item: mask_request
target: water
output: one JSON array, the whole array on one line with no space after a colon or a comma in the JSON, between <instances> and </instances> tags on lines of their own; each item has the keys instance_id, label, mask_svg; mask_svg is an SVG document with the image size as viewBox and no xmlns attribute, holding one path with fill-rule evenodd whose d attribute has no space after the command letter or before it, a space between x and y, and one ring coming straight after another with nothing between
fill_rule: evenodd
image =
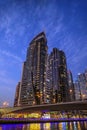
<instances>
[{"instance_id":1,"label":"water","mask_svg":"<svg viewBox=\"0 0 87 130\"><path fill-rule=\"evenodd\" d=\"M86 121L82 122L70 122L56 123L38 123L24 124L9 124L5 125L7 124L0 125L0 130L87 130L87 121L85 122Z\"/></svg>"}]
</instances>

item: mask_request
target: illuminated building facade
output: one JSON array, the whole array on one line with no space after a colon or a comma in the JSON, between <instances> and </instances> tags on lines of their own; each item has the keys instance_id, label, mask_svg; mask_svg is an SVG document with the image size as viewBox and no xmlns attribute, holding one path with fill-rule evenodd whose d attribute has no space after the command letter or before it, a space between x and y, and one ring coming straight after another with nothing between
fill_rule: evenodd
<instances>
[{"instance_id":1,"label":"illuminated building facade","mask_svg":"<svg viewBox=\"0 0 87 130\"><path fill-rule=\"evenodd\" d=\"M19 98L19 94L20 86L20 82L18 82L18 85L16 87L16 91L15 95L14 104L15 107L18 106Z\"/></svg>"},{"instance_id":2,"label":"illuminated building facade","mask_svg":"<svg viewBox=\"0 0 87 130\"><path fill-rule=\"evenodd\" d=\"M69 95L70 101L74 101L75 99L75 92L74 87L72 74L70 70L69 69L67 73L68 75L68 79L69 91Z\"/></svg>"},{"instance_id":3,"label":"illuminated building facade","mask_svg":"<svg viewBox=\"0 0 87 130\"><path fill-rule=\"evenodd\" d=\"M28 105L32 105L35 100L34 97L35 99L34 95L34 91L32 87L32 85L30 85L29 79L30 81L29 76L29 69L28 68L30 67L27 66L27 62L26 60L23 64L22 77L21 81L21 85L19 95L20 95L19 100L19 106Z\"/></svg>"},{"instance_id":4,"label":"illuminated building facade","mask_svg":"<svg viewBox=\"0 0 87 130\"><path fill-rule=\"evenodd\" d=\"M36 105L48 103L48 104L51 103L64 102L68 101L69 97L68 90L68 84L67 69L65 53L63 51L59 50L56 48L54 48L52 52L48 55L47 50L48 52L47 41L47 40L44 32L42 32L36 36L31 42L27 50L27 54L25 62L23 64L22 76L20 84L18 101L17 106Z\"/></svg>"},{"instance_id":5,"label":"illuminated building facade","mask_svg":"<svg viewBox=\"0 0 87 130\"><path fill-rule=\"evenodd\" d=\"M85 71L85 76L86 82L87 84L87 68ZM86 84L86 86L87 86L87 85Z\"/></svg>"},{"instance_id":6,"label":"illuminated building facade","mask_svg":"<svg viewBox=\"0 0 87 130\"><path fill-rule=\"evenodd\" d=\"M57 49L58 48L53 48L53 50L49 56L48 60L48 64L47 77L47 81L48 89L50 86L50 97L51 103L64 102L68 101L68 84L67 73L66 58L64 52Z\"/></svg>"},{"instance_id":7,"label":"illuminated building facade","mask_svg":"<svg viewBox=\"0 0 87 130\"><path fill-rule=\"evenodd\" d=\"M45 98L45 103L51 103L52 101L51 102L52 98L52 91L51 78L50 66L49 61L50 63L49 56L50 55L47 55L47 59L46 72L46 83L45 92L45 96L44 100Z\"/></svg>"},{"instance_id":8,"label":"illuminated building facade","mask_svg":"<svg viewBox=\"0 0 87 130\"><path fill-rule=\"evenodd\" d=\"M84 73L80 73L78 74L76 82L74 84L75 92L76 100L87 100L87 69ZM78 90L80 91L77 91Z\"/></svg>"},{"instance_id":9,"label":"illuminated building facade","mask_svg":"<svg viewBox=\"0 0 87 130\"><path fill-rule=\"evenodd\" d=\"M45 91L46 83L45 85L46 79L46 71L47 55L47 48L48 50L46 37L43 31L42 33L41 33L34 38L31 42L29 47L28 48L27 53L26 62L24 62L22 77L20 93L20 104L21 106L25 105L29 105L42 104L44 103Z\"/></svg>"},{"instance_id":10,"label":"illuminated building facade","mask_svg":"<svg viewBox=\"0 0 87 130\"><path fill-rule=\"evenodd\" d=\"M75 100L78 101L82 100L81 99L81 90L77 79L74 83L75 96Z\"/></svg>"},{"instance_id":11,"label":"illuminated building facade","mask_svg":"<svg viewBox=\"0 0 87 130\"><path fill-rule=\"evenodd\" d=\"M85 73L80 73L82 74L78 74L78 80L81 92L81 98L82 100L86 100L87 98L87 88L86 84L87 84Z\"/></svg>"},{"instance_id":12,"label":"illuminated building facade","mask_svg":"<svg viewBox=\"0 0 87 130\"><path fill-rule=\"evenodd\" d=\"M68 87L68 83L67 70L66 57L64 52L63 51L59 51L59 56L60 54L59 59L59 82L60 90L59 88L60 93L59 97L61 94L61 102L64 102L69 101ZM59 99L59 101L60 101L60 100Z\"/></svg>"}]
</instances>

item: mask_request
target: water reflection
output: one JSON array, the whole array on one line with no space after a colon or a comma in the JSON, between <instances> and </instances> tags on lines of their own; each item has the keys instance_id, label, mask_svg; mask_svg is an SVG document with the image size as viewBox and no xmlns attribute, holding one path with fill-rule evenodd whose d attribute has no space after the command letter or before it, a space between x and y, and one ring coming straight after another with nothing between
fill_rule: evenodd
<instances>
[{"instance_id":1,"label":"water reflection","mask_svg":"<svg viewBox=\"0 0 87 130\"><path fill-rule=\"evenodd\" d=\"M39 123L25 124L12 124L4 125L0 125L0 130L87 130L87 122L64 122L62 123Z\"/></svg>"},{"instance_id":2,"label":"water reflection","mask_svg":"<svg viewBox=\"0 0 87 130\"><path fill-rule=\"evenodd\" d=\"M0 125L0 130L2 130L2 127Z\"/></svg>"},{"instance_id":3,"label":"water reflection","mask_svg":"<svg viewBox=\"0 0 87 130\"><path fill-rule=\"evenodd\" d=\"M39 122L38 124L34 123L31 124L23 125L23 129L21 130L41 130Z\"/></svg>"}]
</instances>

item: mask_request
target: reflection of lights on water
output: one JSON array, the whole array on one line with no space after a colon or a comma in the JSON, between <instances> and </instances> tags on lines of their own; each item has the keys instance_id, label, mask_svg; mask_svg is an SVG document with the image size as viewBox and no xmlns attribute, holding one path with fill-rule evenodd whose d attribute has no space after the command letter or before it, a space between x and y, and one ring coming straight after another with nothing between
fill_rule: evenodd
<instances>
[{"instance_id":1,"label":"reflection of lights on water","mask_svg":"<svg viewBox=\"0 0 87 130\"><path fill-rule=\"evenodd\" d=\"M50 130L50 123L45 123L43 127L44 127L45 130Z\"/></svg>"},{"instance_id":2,"label":"reflection of lights on water","mask_svg":"<svg viewBox=\"0 0 87 130\"><path fill-rule=\"evenodd\" d=\"M73 122L75 126L76 123L77 122Z\"/></svg>"},{"instance_id":3,"label":"reflection of lights on water","mask_svg":"<svg viewBox=\"0 0 87 130\"><path fill-rule=\"evenodd\" d=\"M62 123L59 123L58 126L60 129L61 130L63 130L63 126Z\"/></svg>"},{"instance_id":4,"label":"reflection of lights on water","mask_svg":"<svg viewBox=\"0 0 87 130\"><path fill-rule=\"evenodd\" d=\"M68 126L67 125L66 123L68 122L63 122L62 124L62 128L64 129Z\"/></svg>"},{"instance_id":5,"label":"reflection of lights on water","mask_svg":"<svg viewBox=\"0 0 87 130\"><path fill-rule=\"evenodd\" d=\"M77 126L75 121L74 123L74 126L75 130L77 130Z\"/></svg>"},{"instance_id":6,"label":"reflection of lights on water","mask_svg":"<svg viewBox=\"0 0 87 130\"><path fill-rule=\"evenodd\" d=\"M10 104L6 101L4 102L3 103L3 107L8 107L9 105Z\"/></svg>"},{"instance_id":7,"label":"reflection of lights on water","mask_svg":"<svg viewBox=\"0 0 87 130\"><path fill-rule=\"evenodd\" d=\"M0 130L2 130L2 127L0 127Z\"/></svg>"},{"instance_id":8,"label":"reflection of lights on water","mask_svg":"<svg viewBox=\"0 0 87 130\"><path fill-rule=\"evenodd\" d=\"M78 130L81 130L80 122L77 122Z\"/></svg>"},{"instance_id":9,"label":"reflection of lights on water","mask_svg":"<svg viewBox=\"0 0 87 130\"><path fill-rule=\"evenodd\" d=\"M31 130L40 130L40 124L39 123L35 124L37 123L33 123L31 124L27 127Z\"/></svg>"}]
</instances>

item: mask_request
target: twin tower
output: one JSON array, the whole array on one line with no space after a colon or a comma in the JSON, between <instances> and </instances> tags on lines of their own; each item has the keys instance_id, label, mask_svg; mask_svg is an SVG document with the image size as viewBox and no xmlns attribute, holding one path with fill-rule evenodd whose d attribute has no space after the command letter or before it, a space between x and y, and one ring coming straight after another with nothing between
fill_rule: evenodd
<instances>
[{"instance_id":1,"label":"twin tower","mask_svg":"<svg viewBox=\"0 0 87 130\"><path fill-rule=\"evenodd\" d=\"M20 82L18 84L16 88L15 100L14 101L14 106L21 106L32 105L49 104L61 102L67 102L68 100L68 86L67 71L66 58L64 52L57 49L58 48L53 48L52 52L49 55L48 53L48 49L46 36L44 32L42 32L36 36L31 42L27 50L27 53L26 60L23 65L22 78Z\"/></svg>"}]
</instances>

